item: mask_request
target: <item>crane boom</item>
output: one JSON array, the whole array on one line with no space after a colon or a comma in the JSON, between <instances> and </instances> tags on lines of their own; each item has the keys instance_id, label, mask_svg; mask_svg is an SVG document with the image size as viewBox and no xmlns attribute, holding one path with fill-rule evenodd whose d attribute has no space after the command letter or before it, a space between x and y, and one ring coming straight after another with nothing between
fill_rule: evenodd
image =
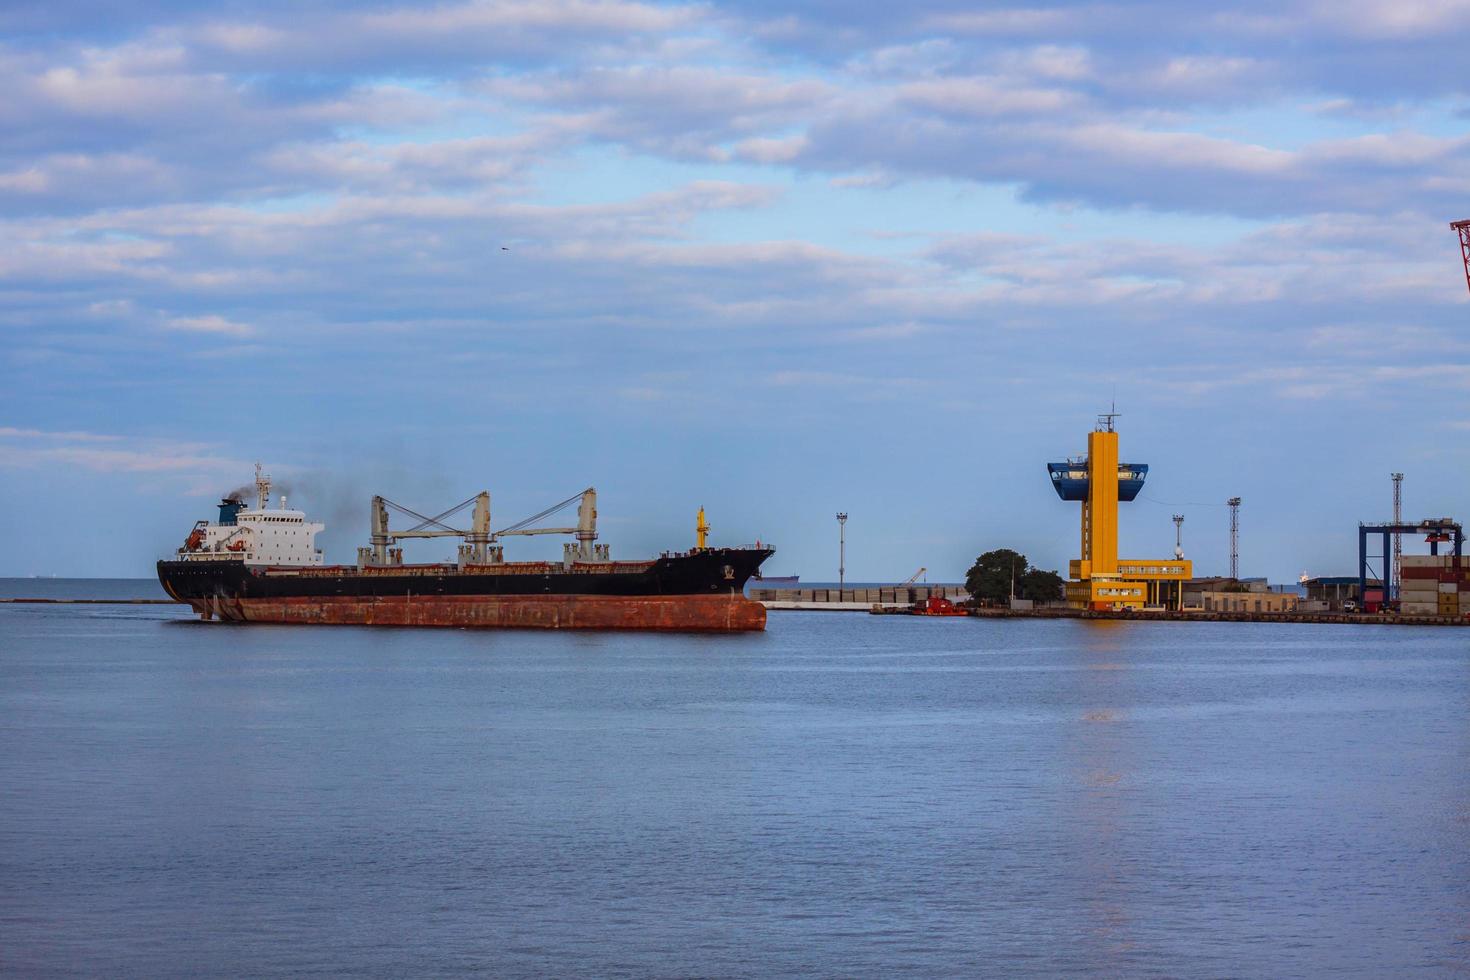
<instances>
[{"instance_id":1,"label":"crane boom","mask_svg":"<svg viewBox=\"0 0 1470 980\"><path fill-rule=\"evenodd\" d=\"M927 572L927 567L920 567L917 571L902 583L900 585L911 585Z\"/></svg>"},{"instance_id":2,"label":"crane boom","mask_svg":"<svg viewBox=\"0 0 1470 980\"><path fill-rule=\"evenodd\" d=\"M1470 288L1470 219L1450 223L1450 228L1458 234L1466 276L1467 288Z\"/></svg>"}]
</instances>

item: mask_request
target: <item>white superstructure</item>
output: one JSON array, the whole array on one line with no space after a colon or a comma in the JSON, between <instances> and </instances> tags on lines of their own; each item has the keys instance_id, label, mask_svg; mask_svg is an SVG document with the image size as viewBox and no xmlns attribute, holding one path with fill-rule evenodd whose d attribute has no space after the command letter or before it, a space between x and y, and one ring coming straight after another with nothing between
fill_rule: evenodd
<instances>
[{"instance_id":1,"label":"white superstructure","mask_svg":"<svg viewBox=\"0 0 1470 980\"><path fill-rule=\"evenodd\" d=\"M322 523L308 522L303 511L287 509L285 496L281 496L277 508L270 507L270 479L257 464L256 474L257 506L248 509L236 498L228 498L220 503L220 520L214 523L199 521L178 553L181 559L191 561L235 560L250 565L293 566L321 565L324 555L315 545L315 535L325 529Z\"/></svg>"}]
</instances>

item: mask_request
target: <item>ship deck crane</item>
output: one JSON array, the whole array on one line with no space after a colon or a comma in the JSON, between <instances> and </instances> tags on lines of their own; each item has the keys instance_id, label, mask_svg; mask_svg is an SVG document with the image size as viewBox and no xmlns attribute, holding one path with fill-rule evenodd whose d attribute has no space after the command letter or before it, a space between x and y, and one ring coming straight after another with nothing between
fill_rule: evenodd
<instances>
[{"instance_id":1,"label":"ship deck crane","mask_svg":"<svg viewBox=\"0 0 1470 980\"><path fill-rule=\"evenodd\" d=\"M370 546L359 550L359 563L381 565L401 563L401 549L389 548L400 540L454 537L464 538L459 554L461 563L501 562L501 549L494 543L502 537L559 534L574 535L577 543L564 546L564 561L608 561L608 546L596 544L596 489L590 487L532 516L495 531L490 530L490 494L484 491L435 516L427 516L381 496L373 496ZM577 527L532 527L538 522L579 501ZM389 526L389 508L416 519L420 522L407 530L392 530ZM470 529L455 528L444 521L472 504L474 508Z\"/></svg>"},{"instance_id":2,"label":"ship deck crane","mask_svg":"<svg viewBox=\"0 0 1470 980\"><path fill-rule=\"evenodd\" d=\"M926 574L928 568L921 566L916 572L903 582L899 584L906 586L913 584L922 576Z\"/></svg>"}]
</instances>

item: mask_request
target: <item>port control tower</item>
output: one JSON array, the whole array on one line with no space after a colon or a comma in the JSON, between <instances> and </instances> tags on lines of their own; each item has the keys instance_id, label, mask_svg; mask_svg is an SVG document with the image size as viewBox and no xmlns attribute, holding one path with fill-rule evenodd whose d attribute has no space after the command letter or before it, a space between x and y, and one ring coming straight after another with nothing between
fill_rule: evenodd
<instances>
[{"instance_id":1,"label":"port control tower","mask_svg":"<svg viewBox=\"0 0 1470 980\"><path fill-rule=\"evenodd\" d=\"M1052 484L1061 500L1081 503L1080 558L1070 562L1066 594L1069 607L1082 609L1157 608L1181 608L1184 582L1192 577L1192 562L1181 557L1165 559L1119 559L1118 554L1118 503L1135 500L1144 484L1149 468L1146 464L1119 463L1119 437L1114 425L1117 413L1101 414L1093 431L1088 434L1087 455L1047 465Z\"/></svg>"}]
</instances>

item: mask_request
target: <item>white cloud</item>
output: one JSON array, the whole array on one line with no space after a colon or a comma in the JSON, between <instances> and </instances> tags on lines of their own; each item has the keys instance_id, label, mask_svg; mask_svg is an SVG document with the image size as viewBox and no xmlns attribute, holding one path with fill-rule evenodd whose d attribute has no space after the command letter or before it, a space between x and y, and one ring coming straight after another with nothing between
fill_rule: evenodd
<instances>
[{"instance_id":1,"label":"white cloud","mask_svg":"<svg viewBox=\"0 0 1470 980\"><path fill-rule=\"evenodd\" d=\"M998 36L1037 35L1064 29L1071 12L1065 10L1040 8L1002 8L997 10L930 15L920 23L923 29L949 31L961 34Z\"/></svg>"},{"instance_id":2,"label":"white cloud","mask_svg":"<svg viewBox=\"0 0 1470 980\"><path fill-rule=\"evenodd\" d=\"M900 86L896 97L901 101L946 115L986 117L990 116L1051 114L1080 105L1083 100L1079 93L1057 88L1019 87L991 78L965 77L922 81Z\"/></svg>"},{"instance_id":3,"label":"white cloud","mask_svg":"<svg viewBox=\"0 0 1470 980\"><path fill-rule=\"evenodd\" d=\"M50 469L75 467L96 473L165 475L181 481L187 492L204 493L216 491L221 483L249 470L248 462L222 455L216 447L201 443L80 431L53 431L4 427L0 431L0 467L16 469Z\"/></svg>"},{"instance_id":4,"label":"white cloud","mask_svg":"<svg viewBox=\"0 0 1470 980\"><path fill-rule=\"evenodd\" d=\"M177 317L166 320L164 325L167 329L180 332L237 337L246 337L254 335L256 330L251 326L233 321L217 315L206 315L193 317Z\"/></svg>"},{"instance_id":5,"label":"white cloud","mask_svg":"<svg viewBox=\"0 0 1470 980\"><path fill-rule=\"evenodd\" d=\"M36 439L59 440L71 442L108 442L120 440L121 436L80 431L54 431L6 426L0 426L0 439L21 439L32 440Z\"/></svg>"},{"instance_id":6,"label":"white cloud","mask_svg":"<svg viewBox=\"0 0 1470 980\"><path fill-rule=\"evenodd\" d=\"M1328 2L1319 1L1312 5L1312 16L1316 26L1324 30L1345 33L1377 41L1389 38L1422 38L1448 31L1463 32L1470 23L1470 0L1334 0Z\"/></svg>"}]
</instances>

